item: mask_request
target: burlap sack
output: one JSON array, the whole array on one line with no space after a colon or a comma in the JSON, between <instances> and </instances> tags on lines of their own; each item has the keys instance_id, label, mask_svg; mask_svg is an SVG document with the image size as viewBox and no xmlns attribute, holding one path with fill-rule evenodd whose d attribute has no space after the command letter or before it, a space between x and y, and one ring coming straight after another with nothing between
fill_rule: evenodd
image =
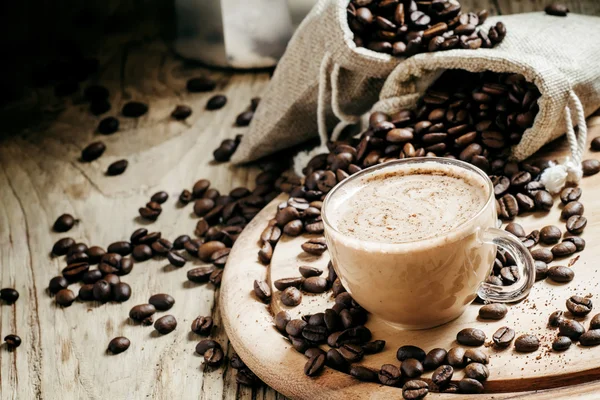
<instances>
[{"instance_id":1,"label":"burlap sack","mask_svg":"<svg viewBox=\"0 0 600 400\"><path fill-rule=\"evenodd\" d=\"M545 144L567 133L572 156L562 164L547 170L542 177L548 189L554 192L558 190L568 181L577 182L581 177L581 160L586 142L587 131L585 118L600 107L600 18L571 14L564 18L547 15L543 13L528 13L490 18L485 25L495 24L499 19L505 24L508 33L502 44L492 49L464 50L460 49L443 52L419 54L409 59L391 73L382 89L379 102L373 107L373 111L393 112L403 108L413 108L418 98L444 69L463 69L471 72L492 71L502 73L519 73L537 86L541 94L538 102L539 110L532 127L525 131L520 142L512 148L512 156L517 160L522 160L532 155ZM578 126L579 134L575 135L574 126Z\"/></svg>"},{"instance_id":2,"label":"burlap sack","mask_svg":"<svg viewBox=\"0 0 600 400\"><path fill-rule=\"evenodd\" d=\"M348 26L346 10L349 0L320 0L301 24L288 45L286 52L280 61L247 133L232 159L234 163L248 162L303 142L319 134L323 143L327 142L327 133L337 125L337 132L348 124L357 122L360 115L368 111L373 103L377 101L380 90L387 76L402 59L363 48L357 48L353 40L353 34Z\"/></svg>"}]
</instances>

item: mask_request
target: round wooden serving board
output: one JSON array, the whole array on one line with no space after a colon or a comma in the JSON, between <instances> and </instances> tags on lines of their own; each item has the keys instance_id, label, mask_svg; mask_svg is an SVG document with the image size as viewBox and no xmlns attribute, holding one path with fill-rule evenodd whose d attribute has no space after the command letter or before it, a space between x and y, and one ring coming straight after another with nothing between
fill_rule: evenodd
<instances>
[{"instance_id":1,"label":"round wooden serving board","mask_svg":"<svg viewBox=\"0 0 600 400\"><path fill-rule=\"evenodd\" d=\"M576 278L568 284L554 284L547 280L537 282L526 300L509 306L509 314L501 321L483 321L478 319L479 305L474 304L458 319L434 329L414 331L395 330L371 315L366 325L373 332L373 339L386 340L385 350L379 354L366 356L360 364L378 369L384 363L399 365L395 351L402 345L417 345L427 351L436 347L448 348L458 346L455 340L456 333L466 327L476 327L485 331L489 342L493 333L501 326L511 326L517 334L532 333L540 338L542 345L537 352L526 354L515 353L513 346L501 351L489 345L486 350L490 356L490 376L485 385L486 393L468 398L513 398L517 397L542 399L590 396L600 388L600 347L588 348L575 344L566 352L558 353L551 350L551 343L557 334L556 328L547 327L548 316L555 310L566 310L565 301L572 295L592 295L593 302L600 304L599 288L600 280L598 261L600 257L600 245L594 243L600 235L600 174L585 178L581 184L588 225L582 236L588 242L585 250L568 258L552 262L550 266L572 264ZM307 234L296 238L283 237L276 246L271 264L268 268L257 260L258 240L269 219L274 216L277 205L287 198L282 195L269 204L247 227L237 241L231 253L223 278L221 296L224 326L235 350L254 373L273 388L292 398L345 398L401 398L401 389L377 384L360 382L346 374L327 368L316 378L306 377L302 371L307 358L292 349L291 345L274 327L272 316L284 308L294 318L323 311L334 303L330 292L320 295L303 294L302 304L294 308L285 307L279 300L279 291L273 287L273 299L270 306L259 301L252 292L254 279L271 281L282 278L299 276L298 267L302 265L312 265L327 271L328 253L315 257L303 252L300 245L311 237ZM564 221L560 220L561 205L558 198L552 210L544 215L528 215L517 219L527 232L551 224L558 226L564 231ZM562 154L565 143L559 143L560 147L546 149L544 154L554 158ZM600 133L598 117L590 119L590 138ZM599 307L586 317L579 319L587 329L591 318L600 311ZM455 394L432 394L428 398L458 398ZM460 379L464 373L457 369L453 379ZM596 154L587 154L585 158L597 158Z\"/></svg>"}]
</instances>

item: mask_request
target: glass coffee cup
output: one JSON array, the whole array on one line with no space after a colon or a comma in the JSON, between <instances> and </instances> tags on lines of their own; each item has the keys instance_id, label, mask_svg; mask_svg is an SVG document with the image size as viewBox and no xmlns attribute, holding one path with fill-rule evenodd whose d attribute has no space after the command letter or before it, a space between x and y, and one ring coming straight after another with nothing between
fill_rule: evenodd
<instances>
[{"instance_id":1,"label":"glass coffee cup","mask_svg":"<svg viewBox=\"0 0 600 400\"><path fill-rule=\"evenodd\" d=\"M527 296L535 280L534 262L529 252L519 239L507 232L496 228L497 214L492 182L483 171L467 163L452 159L424 157L393 161L365 169L341 182L327 194L322 207L325 235L333 265L344 286L357 302L368 311L394 326L403 329L423 329L441 325L460 316L477 295L484 300L492 302L515 302ZM512 286L500 286L485 282L493 267L497 247L503 250L515 264L511 268L517 281Z\"/></svg>"}]
</instances>

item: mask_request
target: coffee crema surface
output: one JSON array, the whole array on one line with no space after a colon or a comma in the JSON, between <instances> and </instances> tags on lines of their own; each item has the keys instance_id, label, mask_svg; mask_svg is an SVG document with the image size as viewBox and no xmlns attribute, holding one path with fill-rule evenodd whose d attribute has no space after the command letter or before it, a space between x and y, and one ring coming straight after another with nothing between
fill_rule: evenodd
<instances>
[{"instance_id":1,"label":"coffee crema surface","mask_svg":"<svg viewBox=\"0 0 600 400\"><path fill-rule=\"evenodd\" d=\"M458 227L472 218L485 206L489 191L484 180L476 173L450 165L435 163L430 165L426 163L417 165L401 165L367 174L349 185L343 193L338 193L335 210L331 217L331 223L340 233L362 240L377 242L398 243L427 239L442 235Z\"/></svg>"}]
</instances>

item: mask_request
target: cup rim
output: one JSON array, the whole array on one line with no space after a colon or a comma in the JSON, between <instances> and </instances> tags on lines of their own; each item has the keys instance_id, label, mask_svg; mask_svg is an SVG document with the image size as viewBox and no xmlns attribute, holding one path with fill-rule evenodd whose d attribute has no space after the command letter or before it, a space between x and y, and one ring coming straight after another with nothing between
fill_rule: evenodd
<instances>
[{"instance_id":1,"label":"cup rim","mask_svg":"<svg viewBox=\"0 0 600 400\"><path fill-rule=\"evenodd\" d=\"M385 247L394 247L437 239L445 237L459 231L479 218L488 208L491 202L495 199L493 183L487 174L479 168L471 164L461 160L442 157L416 157L389 161L375 165L362 170L339 183L332 189L327 194L323 202L321 216L325 227L346 238L362 243L372 244ZM453 165L474 172L483 178L488 188L488 195L487 199L482 206L472 217L455 227L438 235L422 239L416 239L399 242L379 242L371 240L361 239L340 232L337 228L332 225L328 219L327 212L328 204L337 191L342 187L357 179L374 171L395 166L401 164L424 164L434 162L440 164Z\"/></svg>"}]
</instances>

